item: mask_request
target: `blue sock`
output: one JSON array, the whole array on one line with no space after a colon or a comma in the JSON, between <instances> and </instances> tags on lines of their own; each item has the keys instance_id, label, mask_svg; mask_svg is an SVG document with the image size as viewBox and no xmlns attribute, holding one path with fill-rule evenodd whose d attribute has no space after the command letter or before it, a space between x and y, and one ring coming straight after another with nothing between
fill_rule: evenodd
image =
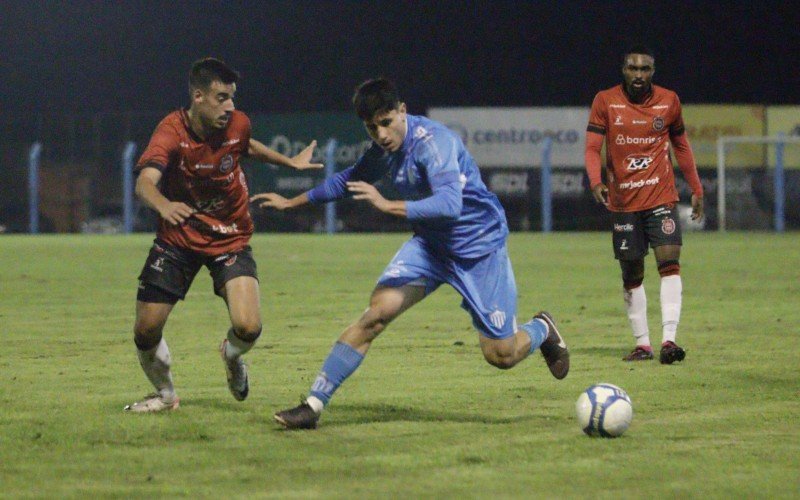
<instances>
[{"instance_id":1,"label":"blue sock","mask_svg":"<svg viewBox=\"0 0 800 500\"><path fill-rule=\"evenodd\" d=\"M543 320L536 318L519 326L525 333L527 333L531 341L531 346L529 352L529 354L534 352L544 341L547 337L548 333L548 326Z\"/></svg>"},{"instance_id":2,"label":"blue sock","mask_svg":"<svg viewBox=\"0 0 800 500\"><path fill-rule=\"evenodd\" d=\"M364 358L364 356L350 346L341 342L337 342L326 359L321 370L311 388L309 395L317 398L327 405L333 394L343 381L351 375L358 367Z\"/></svg>"}]
</instances>

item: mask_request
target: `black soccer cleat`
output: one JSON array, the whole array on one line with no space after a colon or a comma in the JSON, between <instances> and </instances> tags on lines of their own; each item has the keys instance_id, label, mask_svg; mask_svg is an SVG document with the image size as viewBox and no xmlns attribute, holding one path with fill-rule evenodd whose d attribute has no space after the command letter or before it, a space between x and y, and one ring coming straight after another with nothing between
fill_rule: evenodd
<instances>
[{"instance_id":1,"label":"black soccer cleat","mask_svg":"<svg viewBox=\"0 0 800 500\"><path fill-rule=\"evenodd\" d=\"M642 346L636 346L629 354L622 358L622 360L627 362L652 360L654 357L652 349L648 349Z\"/></svg>"},{"instance_id":2,"label":"black soccer cleat","mask_svg":"<svg viewBox=\"0 0 800 500\"><path fill-rule=\"evenodd\" d=\"M684 349L671 341L667 341L662 344L659 359L661 364L671 364L676 361L679 362L683 360L686 354Z\"/></svg>"},{"instance_id":3,"label":"black soccer cleat","mask_svg":"<svg viewBox=\"0 0 800 500\"><path fill-rule=\"evenodd\" d=\"M275 420L287 429L316 429L320 414L316 413L305 400L300 405L294 408L281 411L274 415Z\"/></svg>"},{"instance_id":4,"label":"black soccer cleat","mask_svg":"<svg viewBox=\"0 0 800 500\"><path fill-rule=\"evenodd\" d=\"M548 330L548 334L545 340L540 346L540 350L545 360L552 375L557 379L562 379L566 377L569 371L569 351L555 324L553 317L547 311L539 311L534 317L534 319L541 319L547 324Z\"/></svg>"}]
</instances>

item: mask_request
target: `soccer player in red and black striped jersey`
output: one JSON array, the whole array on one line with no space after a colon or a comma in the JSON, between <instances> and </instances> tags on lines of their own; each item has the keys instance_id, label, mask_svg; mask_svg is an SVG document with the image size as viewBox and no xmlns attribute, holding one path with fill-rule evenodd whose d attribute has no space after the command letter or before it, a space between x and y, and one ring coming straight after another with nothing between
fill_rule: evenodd
<instances>
[{"instance_id":1,"label":"soccer player in red and black striped jersey","mask_svg":"<svg viewBox=\"0 0 800 500\"><path fill-rule=\"evenodd\" d=\"M232 324L220 348L230 391L237 400L244 400L248 395L249 383L242 355L250 349L261 333L260 302L256 265L248 243L254 228L250 214L247 183L239 161L243 156L296 169L321 168L322 164L310 163L315 141L293 158L289 158L252 139L250 120L243 112L235 110L233 101L239 75L219 59L207 58L194 62L189 77L191 103L189 108L172 112L159 123L137 165L136 194L145 205L157 211L160 217L156 238L139 277L134 338L140 365L157 392L125 408L134 412L154 412L176 408L179 404L170 373L171 355L161 332L175 304L184 298L195 276L203 266L208 268L213 280L214 292L225 301Z\"/></svg>"},{"instance_id":2,"label":"soccer player in red and black striped jersey","mask_svg":"<svg viewBox=\"0 0 800 500\"><path fill-rule=\"evenodd\" d=\"M661 278L660 297L663 330L660 357L661 363L668 364L685 359L685 351L675 343L681 309L682 289L679 260L682 241L680 223L676 207L679 197L676 189L670 152L670 143L680 169L691 188L692 220L703 217L703 193L691 147L685 133L680 102L675 92L651 83L655 68L653 53L647 47L635 46L623 54L623 83L598 93L593 101L587 131L585 162L593 197L613 213L613 243L615 255L621 265L625 304L637 346L623 360L630 361L653 359L646 313L647 307L644 286L644 258L652 246ZM602 180L601 153L604 140L606 147L606 182Z\"/></svg>"}]
</instances>

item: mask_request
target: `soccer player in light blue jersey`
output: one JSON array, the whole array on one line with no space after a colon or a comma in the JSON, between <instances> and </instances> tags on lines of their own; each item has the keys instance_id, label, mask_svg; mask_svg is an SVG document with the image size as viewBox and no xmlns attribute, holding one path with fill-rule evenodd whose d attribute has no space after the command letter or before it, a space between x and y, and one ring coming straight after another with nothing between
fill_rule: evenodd
<instances>
[{"instance_id":1,"label":"soccer player in light blue jersey","mask_svg":"<svg viewBox=\"0 0 800 500\"><path fill-rule=\"evenodd\" d=\"M543 310L527 322L517 325L516 285L506 246L508 228L504 211L497 198L483 183L477 166L458 135L439 123L423 117L408 114L393 83L385 79L374 79L361 83L352 101L374 143L357 162L309 191L291 199L272 193L257 194L251 198L262 206L284 210L310 203L325 203L351 196L356 200L363 200L382 212L408 219L415 234L400 249L382 273L372 294L368 309L342 333L323 365L306 399L300 406L276 413L275 419L288 429L316 428L320 414L342 382L358 368L371 344L390 322L446 282L463 296L462 307L469 312L479 334L480 346L487 363L502 369L512 368L539 347L553 377L563 379L569 371L569 353L551 315ZM380 180L390 183L401 196L401 200L387 200L372 184Z\"/></svg>"}]
</instances>

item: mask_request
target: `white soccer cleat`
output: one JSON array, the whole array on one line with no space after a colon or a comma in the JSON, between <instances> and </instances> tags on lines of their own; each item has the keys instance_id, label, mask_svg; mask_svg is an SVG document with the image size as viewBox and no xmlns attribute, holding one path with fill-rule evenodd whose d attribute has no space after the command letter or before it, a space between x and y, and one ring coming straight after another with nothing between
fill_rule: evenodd
<instances>
[{"instance_id":1,"label":"white soccer cleat","mask_svg":"<svg viewBox=\"0 0 800 500\"><path fill-rule=\"evenodd\" d=\"M170 411L179 408L179 398L175 397L171 399L166 399L158 394L150 394L141 401L135 402L129 405L125 406L124 410L134 413L152 413L164 411Z\"/></svg>"},{"instance_id":2,"label":"white soccer cleat","mask_svg":"<svg viewBox=\"0 0 800 500\"><path fill-rule=\"evenodd\" d=\"M227 359L225 353L228 340L224 339L220 347L220 352L223 362L225 368L228 385L230 391L236 400L242 401L247 398L249 391L249 384L246 364L244 362L241 356L232 361Z\"/></svg>"}]
</instances>

